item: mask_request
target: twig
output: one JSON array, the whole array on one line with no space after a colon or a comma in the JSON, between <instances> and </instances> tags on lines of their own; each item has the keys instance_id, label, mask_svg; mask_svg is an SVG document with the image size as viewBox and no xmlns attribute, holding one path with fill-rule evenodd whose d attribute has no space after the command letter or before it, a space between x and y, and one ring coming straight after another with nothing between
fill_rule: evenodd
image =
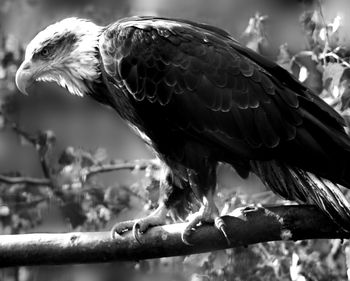
<instances>
[{"instance_id":1,"label":"twig","mask_svg":"<svg viewBox=\"0 0 350 281\"><path fill-rule=\"evenodd\" d=\"M13 177L2 175L0 175L0 182L1 182L9 184L23 184L42 185L50 185L51 183L49 179L45 178L41 178L23 177Z\"/></svg>"},{"instance_id":2,"label":"twig","mask_svg":"<svg viewBox=\"0 0 350 281\"><path fill-rule=\"evenodd\" d=\"M329 49L329 41L330 43L328 28L323 12L322 5L320 0L317 1L319 8L319 12L323 22L325 30L325 35L326 35L324 48L320 57L323 58L323 65L327 64L326 63L326 59L325 57Z\"/></svg>"},{"instance_id":3,"label":"twig","mask_svg":"<svg viewBox=\"0 0 350 281\"><path fill-rule=\"evenodd\" d=\"M39 155L40 165L42 169L44 176L52 181L52 177L53 178L51 171L50 173L50 169L49 164L46 157L47 156L46 153L43 153L43 154L39 152Z\"/></svg>"},{"instance_id":4,"label":"twig","mask_svg":"<svg viewBox=\"0 0 350 281\"><path fill-rule=\"evenodd\" d=\"M350 281L350 248L349 243L345 243L347 244L344 246L345 259L347 272L347 279Z\"/></svg>"},{"instance_id":5,"label":"twig","mask_svg":"<svg viewBox=\"0 0 350 281\"><path fill-rule=\"evenodd\" d=\"M53 176L51 172L49 163L48 159L48 155L51 149L52 141L55 138L53 133L51 131L41 132L35 134L31 134L21 129L16 123L5 117L7 123L12 130L27 141L32 144L37 151L39 155L40 165L42 169L44 176L49 179L53 182Z\"/></svg>"},{"instance_id":6,"label":"twig","mask_svg":"<svg viewBox=\"0 0 350 281\"><path fill-rule=\"evenodd\" d=\"M19 128L17 124L14 122L13 122L6 118L6 121L9 125L12 130L20 136L24 138L24 139L30 143L35 147L37 142L35 137L27 132L26 132Z\"/></svg>"},{"instance_id":7,"label":"twig","mask_svg":"<svg viewBox=\"0 0 350 281\"><path fill-rule=\"evenodd\" d=\"M191 254L247 245L268 241L313 239L322 238L349 238L350 234L343 231L338 227L327 217L316 208L311 206L281 206L265 208L249 208L241 210L243 220L236 217L227 216L223 217L227 228L227 233L231 243L230 247L221 233L211 225L205 225L198 228L190 238L191 246L184 244L181 239L181 233L187 224L175 224L151 228L141 236L141 243L137 242L130 232L114 240L110 238L110 232L71 233L61 234L56 233L48 234L41 234L3 235L0 240L0 267L53 264L93 263L102 262L138 260Z\"/></svg>"},{"instance_id":8,"label":"twig","mask_svg":"<svg viewBox=\"0 0 350 281\"><path fill-rule=\"evenodd\" d=\"M144 170L150 167L156 168L159 167L157 160L153 159L149 159L145 160L138 160L126 162L104 164L93 166L88 167L81 170L82 178L85 180L96 174L109 172L121 170ZM14 177L2 175L0 173L0 182L11 184L22 184L45 185L52 185L52 181L48 178L21 177Z\"/></svg>"},{"instance_id":9,"label":"twig","mask_svg":"<svg viewBox=\"0 0 350 281\"><path fill-rule=\"evenodd\" d=\"M148 168L148 167L152 167L154 168L159 167L157 160L153 159L149 159L145 160L139 160L127 162L111 163L91 166L86 168L82 169L81 174L82 174L82 178L86 180L92 176L100 173L104 173L113 171L124 170L144 170Z\"/></svg>"},{"instance_id":10,"label":"twig","mask_svg":"<svg viewBox=\"0 0 350 281\"><path fill-rule=\"evenodd\" d=\"M333 108L334 108L341 103L341 98L339 97L335 98L328 104Z\"/></svg>"},{"instance_id":11,"label":"twig","mask_svg":"<svg viewBox=\"0 0 350 281\"><path fill-rule=\"evenodd\" d=\"M41 167L45 177L51 180L52 186L57 189L55 178L55 176L52 172L52 170L50 166L50 162L49 157L56 139L54 134L52 131L48 130L49 131L43 131L39 132L37 136L36 141L35 147L38 153Z\"/></svg>"},{"instance_id":12,"label":"twig","mask_svg":"<svg viewBox=\"0 0 350 281\"><path fill-rule=\"evenodd\" d=\"M331 57L335 59L336 61L337 59L338 64L340 61L341 65L342 63L344 67L349 68L350 68L350 64L344 59L338 56L336 53L332 52L327 52L329 53L325 53L324 56L325 57Z\"/></svg>"}]
</instances>

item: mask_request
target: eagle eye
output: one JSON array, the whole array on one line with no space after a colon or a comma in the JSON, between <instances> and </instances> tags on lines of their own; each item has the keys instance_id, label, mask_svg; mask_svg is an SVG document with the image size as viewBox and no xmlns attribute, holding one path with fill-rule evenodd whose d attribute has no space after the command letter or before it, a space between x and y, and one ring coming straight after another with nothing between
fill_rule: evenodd
<instances>
[{"instance_id":1,"label":"eagle eye","mask_svg":"<svg viewBox=\"0 0 350 281\"><path fill-rule=\"evenodd\" d=\"M46 58L51 54L52 48L52 47L47 46L43 48L39 53L40 57L45 58Z\"/></svg>"}]
</instances>

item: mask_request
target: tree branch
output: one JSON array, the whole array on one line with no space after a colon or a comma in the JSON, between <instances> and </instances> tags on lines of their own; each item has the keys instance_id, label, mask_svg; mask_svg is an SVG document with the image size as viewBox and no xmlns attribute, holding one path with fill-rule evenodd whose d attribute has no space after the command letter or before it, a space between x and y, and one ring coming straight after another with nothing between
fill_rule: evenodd
<instances>
[{"instance_id":1,"label":"tree branch","mask_svg":"<svg viewBox=\"0 0 350 281\"><path fill-rule=\"evenodd\" d=\"M43 185L50 185L51 183L49 179L45 178L41 178L23 177L14 177L2 175L0 175L0 182L1 182L9 184L24 184Z\"/></svg>"},{"instance_id":2,"label":"tree branch","mask_svg":"<svg viewBox=\"0 0 350 281\"><path fill-rule=\"evenodd\" d=\"M39 157L40 163L45 179L26 177L11 177L0 175L0 182L11 184L15 184L22 183L26 184L45 185L54 185L53 177L50 169L49 162L47 158L48 154L51 149L55 139L55 137L52 131L47 131L39 132L35 134L31 134L21 129L18 124L5 117L5 120L8 125L16 134L24 139L32 145L37 150Z\"/></svg>"},{"instance_id":3,"label":"tree branch","mask_svg":"<svg viewBox=\"0 0 350 281\"><path fill-rule=\"evenodd\" d=\"M221 233L211 225L200 226L191 237L192 246L185 245L181 240L181 231L186 227L185 223L154 227L141 236L142 244L138 243L129 232L114 240L110 238L109 232L99 232L81 233L2 235L0 241L0 267L31 265L56 264L88 263L137 260L191 254L217 250L226 248L244 246L261 242L284 240L294 240L325 238L349 238L350 234L343 231L317 209L312 206L280 206L264 208L244 208L239 211L241 218L229 216L225 216L224 220L227 226L227 233L231 243L230 247Z\"/></svg>"},{"instance_id":4,"label":"tree branch","mask_svg":"<svg viewBox=\"0 0 350 281\"><path fill-rule=\"evenodd\" d=\"M159 168L159 164L157 159L147 159L145 160L141 160L129 161L131 162L126 161L114 163L110 163L92 166L82 169L81 173L83 176L83 178L87 179L92 176L100 173L104 173L113 171L124 170L144 170L148 168L149 167L155 168Z\"/></svg>"},{"instance_id":5,"label":"tree branch","mask_svg":"<svg viewBox=\"0 0 350 281\"><path fill-rule=\"evenodd\" d=\"M92 176L97 174L115 171L126 170L144 170L151 166L154 170L155 169L159 168L159 164L158 164L156 159L148 159L144 160L126 161L115 163L110 163L98 165L94 165L89 167L84 168L81 170L82 178L86 180ZM51 185L53 181L48 178L38 178L21 176L19 177L15 177L3 175L0 174L0 182L11 184L22 184L45 185ZM48 166L47 164L44 166Z\"/></svg>"}]
</instances>

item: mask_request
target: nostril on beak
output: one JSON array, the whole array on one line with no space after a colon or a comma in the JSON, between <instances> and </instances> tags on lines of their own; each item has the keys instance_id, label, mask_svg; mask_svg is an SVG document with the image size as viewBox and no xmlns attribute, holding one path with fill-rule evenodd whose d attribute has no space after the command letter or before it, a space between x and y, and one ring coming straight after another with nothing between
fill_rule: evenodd
<instances>
[{"instance_id":1,"label":"nostril on beak","mask_svg":"<svg viewBox=\"0 0 350 281\"><path fill-rule=\"evenodd\" d=\"M23 65L22 70L29 70L30 68L30 64L29 63L25 63L27 64Z\"/></svg>"}]
</instances>

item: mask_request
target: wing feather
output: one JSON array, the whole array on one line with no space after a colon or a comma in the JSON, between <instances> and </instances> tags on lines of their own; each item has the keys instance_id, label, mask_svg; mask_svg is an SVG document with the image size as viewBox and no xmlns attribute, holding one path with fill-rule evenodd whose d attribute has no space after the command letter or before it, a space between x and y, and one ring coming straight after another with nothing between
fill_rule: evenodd
<instances>
[{"instance_id":1,"label":"wing feather","mask_svg":"<svg viewBox=\"0 0 350 281\"><path fill-rule=\"evenodd\" d=\"M100 45L100 50L105 72L127 97L145 105L164 122L169 132L179 131L202 143L208 144L240 159L270 159L275 158L312 171L312 161L303 161L294 155L301 151L305 152L304 158L318 159L332 141L349 151L350 143L344 130L342 118L320 99L299 83L287 72L273 63L240 45L224 31L211 27L186 21L179 21L148 17L123 20L112 25L103 33ZM326 168L318 167L320 176L327 178ZM155 124L149 124L154 132L165 128L157 128ZM321 135L325 140L315 139ZM334 148L334 155L340 152Z\"/></svg>"}]
</instances>

